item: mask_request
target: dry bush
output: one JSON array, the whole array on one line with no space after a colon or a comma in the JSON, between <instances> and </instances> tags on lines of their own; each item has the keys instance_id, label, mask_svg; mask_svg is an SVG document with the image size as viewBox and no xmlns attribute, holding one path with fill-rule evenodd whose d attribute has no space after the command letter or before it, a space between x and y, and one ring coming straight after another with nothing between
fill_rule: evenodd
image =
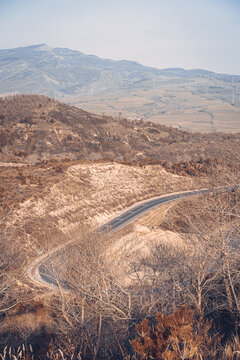
<instances>
[{"instance_id":1,"label":"dry bush","mask_svg":"<svg viewBox=\"0 0 240 360\"><path fill-rule=\"evenodd\" d=\"M82 240L77 244L71 245L64 257L63 253L59 258L53 259L51 264L48 265L58 284L59 288L59 293L52 305L62 344L61 348L64 348L66 341L62 335L67 333L78 353L80 352L83 358L100 359L109 359L113 358L113 353L116 358L121 358L125 355L126 351L125 347L129 333L129 322L132 318L132 296L128 289L124 289L112 273L105 258L105 252L109 240L98 233L96 234L85 234L81 236ZM60 279L64 279L64 285ZM66 286L68 291L64 290Z\"/></svg>"},{"instance_id":2,"label":"dry bush","mask_svg":"<svg viewBox=\"0 0 240 360\"><path fill-rule=\"evenodd\" d=\"M190 160L198 161L202 158L217 158L232 163L232 153L238 144L240 134L224 134L218 133L208 134L192 133L148 122L134 121L134 122L123 119L117 120L110 117L95 115L46 97L37 95L16 95L0 99L0 140L1 158L18 161L27 161L39 158L68 156L77 159L99 160L108 157L117 161L133 162L142 165L161 161L170 163L166 168L173 172L194 175L208 172L204 163L193 164Z\"/></svg>"},{"instance_id":3,"label":"dry bush","mask_svg":"<svg viewBox=\"0 0 240 360\"><path fill-rule=\"evenodd\" d=\"M240 341L239 336L235 336L234 338L229 341L228 341L223 350L223 360L236 360L240 359Z\"/></svg>"},{"instance_id":4,"label":"dry bush","mask_svg":"<svg viewBox=\"0 0 240 360\"><path fill-rule=\"evenodd\" d=\"M1 317L4 317L6 312L15 307L23 298L23 294L17 283L18 279L22 275L18 274L16 267L18 267L20 256L18 249L15 248L13 243L11 243L11 236L9 232L9 239L3 233L0 225L0 313Z\"/></svg>"},{"instance_id":5,"label":"dry bush","mask_svg":"<svg viewBox=\"0 0 240 360\"><path fill-rule=\"evenodd\" d=\"M144 294L144 298L140 296L139 300L145 299L139 309L146 311L146 316L150 317L159 310L165 314L171 313L179 306L184 303L195 311L198 327L208 319L212 325L210 332L211 336L221 336L221 341L212 345L211 350L212 354L218 353L220 344L224 347L226 342L233 336L239 334L240 328L239 316L240 296L240 286L239 279L240 271L239 242L240 230L239 193L228 191L224 193L217 192L210 196L192 200L183 203L169 215L168 228L182 233L183 244L177 245L161 243L151 249L149 255L144 257L135 254L129 268L129 276L133 280L139 294ZM211 355L206 359L215 357Z\"/></svg>"},{"instance_id":6,"label":"dry bush","mask_svg":"<svg viewBox=\"0 0 240 360\"><path fill-rule=\"evenodd\" d=\"M163 316L162 313L156 313L155 322L151 321L151 327L149 324L149 320L145 319L138 325L136 325L136 338L130 342L135 352L139 355L140 359L172 360L191 359L211 360L215 359L230 360L238 360L240 357L240 344L238 336L233 337L223 347L221 344L221 338L217 334L211 335L211 323L197 320L192 310L187 310L185 305L183 305L171 315Z\"/></svg>"},{"instance_id":7,"label":"dry bush","mask_svg":"<svg viewBox=\"0 0 240 360\"><path fill-rule=\"evenodd\" d=\"M187 310L185 306L183 306L178 310L177 310L172 314L164 317L162 313L156 313L156 320L157 322L154 328L150 326L148 320L144 319L139 325L136 325L137 338L131 341L134 351L138 353L141 359L178 360L202 359L203 350L202 347L206 338L209 328L207 325L204 332L201 336L194 333L194 322L193 313L191 310Z\"/></svg>"},{"instance_id":8,"label":"dry bush","mask_svg":"<svg viewBox=\"0 0 240 360\"><path fill-rule=\"evenodd\" d=\"M61 333L67 332L69 336L82 356L93 358L114 358L120 358L129 353L126 340L132 337L134 324L144 318L153 316L157 312L168 314L174 311L183 303L195 310L196 326L200 329L207 318L213 321L210 331L213 340L218 333L222 338L221 343L223 347L229 337L238 331L239 317L239 255L237 251L239 231L238 204L237 194L232 193L220 194L216 193L211 197L206 198L202 209L192 217L185 217L188 230L184 227L185 246L180 247L164 244L152 248L149 255L144 257L131 254L128 273L133 285L124 287L118 280L116 274L112 271L109 261L105 258L105 254L111 240L99 234L81 235L81 241L67 250L66 254L52 260L51 269L59 285L59 294L52 305L56 314L57 327ZM217 342L212 341L211 356L219 351ZM66 282L64 286L60 280L64 278ZM67 283L68 291L63 290ZM199 329L199 337L203 333ZM205 214L203 218L201 211Z\"/></svg>"}]
</instances>

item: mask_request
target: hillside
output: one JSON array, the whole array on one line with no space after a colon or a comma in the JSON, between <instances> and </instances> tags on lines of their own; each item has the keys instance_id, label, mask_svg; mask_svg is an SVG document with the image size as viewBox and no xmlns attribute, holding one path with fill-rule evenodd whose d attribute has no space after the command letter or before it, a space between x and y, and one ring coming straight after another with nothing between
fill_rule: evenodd
<instances>
[{"instance_id":1,"label":"hillside","mask_svg":"<svg viewBox=\"0 0 240 360\"><path fill-rule=\"evenodd\" d=\"M239 299L239 244L239 195L238 188L240 168L237 151L240 139L240 134L208 134L192 133L148 122L127 120L97 115L66 105L48 97L36 95L16 95L0 99L0 261L2 270L0 276L0 356L14 359L39 358L124 359L122 350L131 359L136 357L127 345L136 334L133 327L146 317L154 319L156 312L171 313L183 303L194 312L196 319L194 326L209 338L208 323L212 324L210 341L212 345L202 339L201 352L213 354L212 358L230 359L221 355L225 349L229 352L229 345L235 351L234 342L230 340L239 319L234 298L229 296L224 269L220 266L224 260L223 244L231 261L229 269L231 284ZM228 190L223 193L218 192L165 204L152 210L114 234L105 235L94 230L119 215L138 202L157 196L192 189L215 188L223 186ZM65 249L49 260L49 267L57 281L64 278L71 286L71 291L63 291L61 284L58 289L41 287L29 278L29 267L42 256L51 254L56 248ZM97 356L95 350L99 332L99 318L103 323ZM202 280L200 284L201 306L197 307L198 294L199 276ZM206 325L197 320L200 314L209 321ZM219 343L219 336L226 338L225 343ZM172 291L174 284L180 285L177 291Z\"/></svg>"},{"instance_id":2,"label":"hillside","mask_svg":"<svg viewBox=\"0 0 240 360\"><path fill-rule=\"evenodd\" d=\"M46 45L42 44L33 46L4 50L0 50L0 95L15 93L41 94L61 99L65 102L91 112L114 116L121 114L125 117L135 119L142 119L193 131L213 132L217 131L240 132L239 112L240 100L240 76L226 75L199 69L191 70L185 70L180 68L160 69L147 67L132 61L116 61L99 58L93 55L86 55L81 52L62 48L51 48Z\"/></svg>"},{"instance_id":3,"label":"hillside","mask_svg":"<svg viewBox=\"0 0 240 360\"><path fill-rule=\"evenodd\" d=\"M66 105L48 97L33 95L17 95L0 99L0 161L32 163L43 160L68 158L73 159L95 160L108 159L118 161L153 163L167 161L173 163L181 161L197 160L210 157L222 160L234 160L234 154L240 140L240 134L223 134L219 133L209 134L192 133L152 123L140 121L130 121L104 116L95 115L74 107Z\"/></svg>"}]
</instances>

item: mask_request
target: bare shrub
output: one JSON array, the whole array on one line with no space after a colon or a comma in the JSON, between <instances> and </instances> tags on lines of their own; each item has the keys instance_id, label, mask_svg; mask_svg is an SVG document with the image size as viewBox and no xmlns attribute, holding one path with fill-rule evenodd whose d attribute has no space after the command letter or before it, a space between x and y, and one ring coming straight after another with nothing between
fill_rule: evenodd
<instances>
[{"instance_id":1,"label":"bare shrub","mask_svg":"<svg viewBox=\"0 0 240 360\"><path fill-rule=\"evenodd\" d=\"M78 244L75 244L68 249L66 256L61 254L61 257L53 260L50 266L51 270L55 277L59 287L59 293L53 304L56 316L57 327L62 334L67 332L72 342L76 344L76 348L81 352L83 357L88 356L93 359L110 358L115 354L116 358L124 356L126 351L125 346L128 336L128 332L129 322L132 318L132 297L131 292L123 288L112 273L105 255L108 240L99 233L95 234L86 234ZM62 283L60 279L65 279L65 284Z\"/></svg>"},{"instance_id":2,"label":"bare shrub","mask_svg":"<svg viewBox=\"0 0 240 360\"><path fill-rule=\"evenodd\" d=\"M208 327L206 327L204 334L198 335L194 333L194 322L193 313L191 310L187 310L185 306L183 306L178 310L177 310L172 314L164 317L161 313L156 313L156 319L157 323L154 327L150 326L148 320L144 319L139 325L136 325L136 331L137 335L136 339L132 340L131 343L135 352L139 353L141 360L146 359L179 360L184 359L188 360L193 359L202 359L203 350L202 346L207 335Z\"/></svg>"}]
</instances>

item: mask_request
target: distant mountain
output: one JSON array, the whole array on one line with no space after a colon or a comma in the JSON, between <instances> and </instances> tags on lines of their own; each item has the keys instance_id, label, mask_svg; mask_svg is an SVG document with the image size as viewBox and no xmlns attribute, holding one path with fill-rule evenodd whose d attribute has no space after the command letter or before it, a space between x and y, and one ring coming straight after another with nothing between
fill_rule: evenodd
<instances>
[{"instance_id":1,"label":"distant mountain","mask_svg":"<svg viewBox=\"0 0 240 360\"><path fill-rule=\"evenodd\" d=\"M93 55L86 55L79 51L75 51L63 48L51 48L44 44L30 46L6 50L0 50L0 93L11 93L16 92L21 93L42 94L59 98L69 95L77 95L100 94L111 91L122 90L128 90L132 88L142 88L143 84L152 84L153 79L162 80L174 80L183 79L196 76L210 76L214 78L220 77L227 80L232 79L229 75L218 75L214 73L202 70L186 70L179 68L161 70L144 66L136 62L123 60L117 61L102 59ZM235 79L240 81L240 76L236 76Z\"/></svg>"},{"instance_id":2,"label":"distant mountain","mask_svg":"<svg viewBox=\"0 0 240 360\"><path fill-rule=\"evenodd\" d=\"M115 89L127 87L131 83L150 78L159 73L159 70L145 67L135 62L127 61L116 61L101 59L92 55L86 55L80 52L62 48L51 48L43 44L32 46L0 51L0 91L8 93L13 92L43 94L58 97L83 93L98 93L110 89Z\"/></svg>"},{"instance_id":3,"label":"distant mountain","mask_svg":"<svg viewBox=\"0 0 240 360\"><path fill-rule=\"evenodd\" d=\"M186 70L179 68L158 69L144 66L136 62L124 60L118 61L103 59L93 55L86 55L81 52L62 48L51 48L44 44L5 50L0 50L0 96L16 93L23 94L40 94L56 98L90 112L132 119L141 119L172 126L185 130L207 132L223 131L228 132L240 132L240 76L224 75L200 69Z\"/></svg>"}]
</instances>

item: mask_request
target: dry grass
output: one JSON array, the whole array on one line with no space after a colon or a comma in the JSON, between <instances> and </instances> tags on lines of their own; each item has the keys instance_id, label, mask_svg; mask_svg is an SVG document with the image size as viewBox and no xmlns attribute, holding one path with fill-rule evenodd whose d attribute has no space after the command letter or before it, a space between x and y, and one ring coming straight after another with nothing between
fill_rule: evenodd
<instances>
[{"instance_id":1,"label":"dry grass","mask_svg":"<svg viewBox=\"0 0 240 360\"><path fill-rule=\"evenodd\" d=\"M114 161L122 161L140 163L145 159L150 163L154 161L159 163L164 161L175 162L183 160L189 161L212 157L232 161L232 155L239 144L239 135L218 133L208 134L192 133L154 123L139 121L128 121L122 117L116 118L91 114L81 110L42 96L24 95L0 100L0 162L15 162L33 164L45 159L87 159L91 161L110 159ZM208 109L199 110L200 116L209 116Z\"/></svg>"},{"instance_id":2,"label":"dry grass","mask_svg":"<svg viewBox=\"0 0 240 360\"><path fill-rule=\"evenodd\" d=\"M136 90L130 91L127 96L124 92L111 93L111 95L97 96L83 96L79 97L69 96L66 97L66 102L70 103L87 111L102 114L133 119L142 119L154 122L168 126L176 127L180 129L193 131L208 132L220 131L229 132L240 132L239 115L240 117L239 108L230 104L230 98L228 97L225 102L214 96L207 94L195 93L193 89L187 89L180 86L163 86L155 89L153 87L145 90L146 91Z\"/></svg>"}]
</instances>

